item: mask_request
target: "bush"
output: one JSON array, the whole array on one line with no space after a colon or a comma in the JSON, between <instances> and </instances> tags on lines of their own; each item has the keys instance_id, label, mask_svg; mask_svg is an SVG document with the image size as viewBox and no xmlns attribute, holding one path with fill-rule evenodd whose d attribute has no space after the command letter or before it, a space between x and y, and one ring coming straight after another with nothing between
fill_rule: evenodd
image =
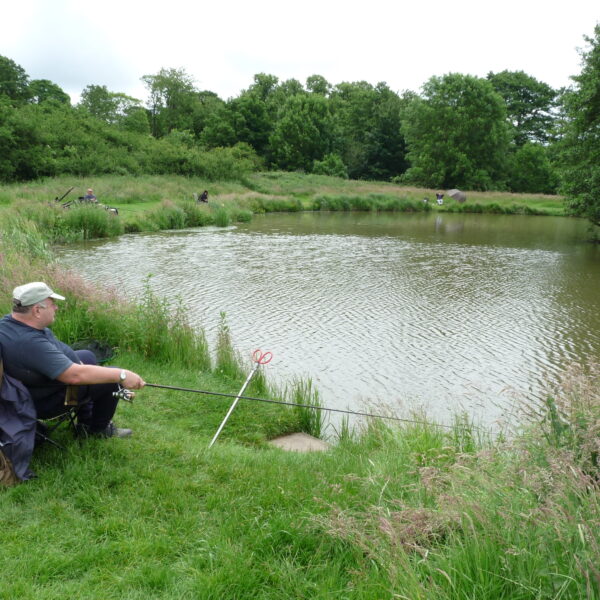
<instances>
[{"instance_id":1,"label":"bush","mask_svg":"<svg viewBox=\"0 0 600 600\"><path fill-rule=\"evenodd\" d=\"M241 209L235 212L235 220L238 222L246 223L251 221L253 216L251 211Z\"/></svg>"},{"instance_id":2,"label":"bush","mask_svg":"<svg viewBox=\"0 0 600 600\"><path fill-rule=\"evenodd\" d=\"M348 170L341 157L337 154L329 154L324 157L322 161L314 160L312 172L315 174L325 175L339 177L344 179L348 179Z\"/></svg>"},{"instance_id":3,"label":"bush","mask_svg":"<svg viewBox=\"0 0 600 600\"><path fill-rule=\"evenodd\" d=\"M120 128L95 117L84 110L78 110L68 106L56 106L46 103L42 105L27 104L19 107L1 106L0 120L5 124L6 152L0 158L0 179L4 181L20 181L65 174L84 176L107 174L129 175L150 174L176 174L188 176L200 176L210 181L221 180L239 180L258 168L261 163L253 149L246 144L239 144L231 148L218 148L208 151L201 150L193 144L193 138L186 132L174 132L165 138L157 140L134 128Z\"/></svg>"}]
</instances>

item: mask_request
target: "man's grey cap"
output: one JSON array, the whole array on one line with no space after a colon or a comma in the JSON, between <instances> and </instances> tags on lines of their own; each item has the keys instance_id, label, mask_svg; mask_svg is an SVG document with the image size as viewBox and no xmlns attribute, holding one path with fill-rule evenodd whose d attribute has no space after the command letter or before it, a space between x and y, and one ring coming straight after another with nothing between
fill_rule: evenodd
<instances>
[{"instance_id":1,"label":"man's grey cap","mask_svg":"<svg viewBox=\"0 0 600 600\"><path fill-rule=\"evenodd\" d=\"M40 302L49 297L58 300L65 300L65 297L55 293L49 286L42 282L32 282L16 287L13 292L13 298L19 301L22 306L31 306Z\"/></svg>"}]
</instances>

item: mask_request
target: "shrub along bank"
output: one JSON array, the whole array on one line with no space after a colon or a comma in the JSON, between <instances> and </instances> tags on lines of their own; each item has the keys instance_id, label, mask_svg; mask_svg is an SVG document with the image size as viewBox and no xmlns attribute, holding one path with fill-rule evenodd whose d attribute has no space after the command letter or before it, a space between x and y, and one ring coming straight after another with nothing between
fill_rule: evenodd
<instances>
[{"instance_id":1,"label":"shrub along bank","mask_svg":"<svg viewBox=\"0 0 600 600\"><path fill-rule=\"evenodd\" d=\"M132 439L89 440L81 444L63 435L66 451L44 446L36 450L33 467L41 477L23 486L0 490L0 598L51 599L62 597L94 598L379 598L444 599L469 598L599 598L600 512L598 449L600 414L600 366L591 366L586 372L574 370L552 395L547 406L531 411L517 432L493 439L462 417L448 428L422 423L389 424L375 420L353 430L345 422L336 443L327 453L287 454L264 443L269 437L298 428L301 417L291 410L241 400L214 448L207 447L231 400L146 387L132 404L119 407L118 420L136 430ZM227 392L236 392L249 366L240 363L223 322L217 348L211 353L202 334L185 323L185 305L168 305L148 288L137 305L129 305L113 291L97 289L51 263L51 253L29 220L0 233L2 308L6 313L11 289L25 280L43 279L66 296L53 330L67 342L89 337L104 340L119 349L114 362L141 373L148 382ZM272 394L265 379L258 379L249 395ZM314 394L308 385L289 395Z\"/></svg>"}]
</instances>

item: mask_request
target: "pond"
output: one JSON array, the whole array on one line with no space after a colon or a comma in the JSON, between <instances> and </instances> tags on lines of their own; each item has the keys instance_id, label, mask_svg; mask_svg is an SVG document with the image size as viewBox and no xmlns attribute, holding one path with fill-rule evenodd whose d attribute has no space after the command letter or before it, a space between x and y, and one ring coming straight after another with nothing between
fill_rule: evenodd
<instances>
[{"instance_id":1,"label":"pond","mask_svg":"<svg viewBox=\"0 0 600 600\"><path fill-rule=\"evenodd\" d=\"M190 323L204 327L213 348L221 311L225 311L235 347L247 358L256 347L275 355L267 370L268 378L280 386L302 376L312 379L325 406L372 411L385 404L404 416L422 406L432 420L447 423L457 411L466 411L476 422L490 426L508 417L515 402L539 402L568 363L600 361L600 247L586 242L586 221L565 218L497 215L329 213L301 213L255 216L251 222L226 228L203 228L147 234L126 235L118 239L73 245L58 250L59 260L91 281L118 287L129 298L140 298L149 273L153 291L173 301L179 295L190 309Z\"/></svg>"}]
</instances>

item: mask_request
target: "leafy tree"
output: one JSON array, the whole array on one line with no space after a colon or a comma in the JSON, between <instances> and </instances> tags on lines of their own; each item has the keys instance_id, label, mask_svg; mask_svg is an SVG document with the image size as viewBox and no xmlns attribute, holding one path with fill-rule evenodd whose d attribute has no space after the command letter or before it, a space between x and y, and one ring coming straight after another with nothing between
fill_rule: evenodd
<instances>
[{"instance_id":1,"label":"leafy tree","mask_svg":"<svg viewBox=\"0 0 600 600\"><path fill-rule=\"evenodd\" d=\"M271 149L275 165L281 169L310 171L315 160L322 160L324 156L330 152L333 145L333 122L326 99L318 95L301 94L290 96L282 109L280 117L270 138Z\"/></svg>"},{"instance_id":2,"label":"leafy tree","mask_svg":"<svg viewBox=\"0 0 600 600\"><path fill-rule=\"evenodd\" d=\"M84 88L81 94L79 105L86 110L92 115L107 122L114 122L115 118L115 106L111 94L106 86L94 85L89 85Z\"/></svg>"},{"instance_id":3,"label":"leafy tree","mask_svg":"<svg viewBox=\"0 0 600 600\"><path fill-rule=\"evenodd\" d=\"M441 188L456 187L468 189L487 189L503 187L504 183L509 137L505 104L489 81L471 76L453 73L440 77L432 77L423 87L424 98L414 98L406 108L403 127L409 151L408 156L412 165L403 180L423 186Z\"/></svg>"},{"instance_id":4,"label":"leafy tree","mask_svg":"<svg viewBox=\"0 0 600 600\"><path fill-rule=\"evenodd\" d=\"M348 169L350 177L359 178L364 175L368 162L368 153L366 138L373 127L372 117L375 99L372 85L363 81L358 82L343 82L335 86L330 96L332 111L335 116L341 156Z\"/></svg>"},{"instance_id":5,"label":"leafy tree","mask_svg":"<svg viewBox=\"0 0 600 600\"><path fill-rule=\"evenodd\" d=\"M0 55L0 96L5 95L13 101L18 103L26 101L29 97L29 78L24 69L12 60L6 57Z\"/></svg>"},{"instance_id":6,"label":"leafy tree","mask_svg":"<svg viewBox=\"0 0 600 600\"><path fill-rule=\"evenodd\" d=\"M268 100L277 87L279 81L276 76L262 73L254 74L254 83L248 90L248 92L255 94L264 102Z\"/></svg>"},{"instance_id":7,"label":"leafy tree","mask_svg":"<svg viewBox=\"0 0 600 600\"><path fill-rule=\"evenodd\" d=\"M131 107L122 117L120 120L119 125L121 129L131 132L146 135L150 134L150 126L146 109L139 107Z\"/></svg>"},{"instance_id":8,"label":"leafy tree","mask_svg":"<svg viewBox=\"0 0 600 600\"><path fill-rule=\"evenodd\" d=\"M232 116L232 122L235 133L236 141L246 143L253 147L258 154L263 156L266 154L269 141L269 137L273 130L274 123L270 117L267 103L263 102L257 95L250 93L246 93L228 103Z\"/></svg>"},{"instance_id":9,"label":"leafy tree","mask_svg":"<svg viewBox=\"0 0 600 600\"><path fill-rule=\"evenodd\" d=\"M14 137L14 129L11 120L16 110L11 105L7 96L0 96L0 181L12 181L14 178L15 168L13 162L13 152L17 142Z\"/></svg>"},{"instance_id":10,"label":"leafy tree","mask_svg":"<svg viewBox=\"0 0 600 600\"><path fill-rule=\"evenodd\" d=\"M380 83L375 87L364 81L350 83L344 82L334 87L330 96L332 108L337 127L337 145L351 178L388 179L405 171L407 167L404 137L401 130L401 118L403 101L384 83Z\"/></svg>"},{"instance_id":11,"label":"leafy tree","mask_svg":"<svg viewBox=\"0 0 600 600\"><path fill-rule=\"evenodd\" d=\"M376 99L373 114L373 124L366 138L367 154L367 166L362 176L369 179L390 179L405 172L409 165L406 155L406 145L402 129L401 121L404 102L398 95L391 91L385 83L380 83L375 87Z\"/></svg>"},{"instance_id":12,"label":"leafy tree","mask_svg":"<svg viewBox=\"0 0 600 600\"><path fill-rule=\"evenodd\" d=\"M233 146L237 142L232 113L227 105L223 105L208 116L204 127L199 138L202 145L208 148L227 147Z\"/></svg>"},{"instance_id":13,"label":"leafy tree","mask_svg":"<svg viewBox=\"0 0 600 600\"><path fill-rule=\"evenodd\" d=\"M308 94L301 83L295 79L291 79L280 82L269 95L266 102L267 111L272 120L274 126L280 117L284 108L287 104L289 99L298 96L305 96Z\"/></svg>"},{"instance_id":14,"label":"leafy tree","mask_svg":"<svg viewBox=\"0 0 600 600\"><path fill-rule=\"evenodd\" d=\"M82 92L79 106L93 116L109 124L117 125L130 131L149 133L149 124L145 109L143 109L139 100L122 93L110 92L105 86L89 85Z\"/></svg>"},{"instance_id":15,"label":"leafy tree","mask_svg":"<svg viewBox=\"0 0 600 600\"><path fill-rule=\"evenodd\" d=\"M31 81L29 84L29 95L32 102L38 104L47 101L54 101L56 102L70 105L70 96L63 91L58 85L47 79L37 79Z\"/></svg>"},{"instance_id":16,"label":"leafy tree","mask_svg":"<svg viewBox=\"0 0 600 600\"><path fill-rule=\"evenodd\" d=\"M88 85L82 92L79 106L87 110L92 115L109 123L116 123L118 119L117 108L117 102L115 101L114 94L108 90L106 86L94 85Z\"/></svg>"},{"instance_id":17,"label":"leafy tree","mask_svg":"<svg viewBox=\"0 0 600 600\"><path fill-rule=\"evenodd\" d=\"M306 89L312 93L319 94L326 96L330 94L332 87L331 85L323 76L314 74L308 77L306 83Z\"/></svg>"},{"instance_id":18,"label":"leafy tree","mask_svg":"<svg viewBox=\"0 0 600 600\"><path fill-rule=\"evenodd\" d=\"M213 115L218 114L221 108L225 106L225 102L215 93L210 91L205 90L197 93L192 108L193 130L197 138L199 138Z\"/></svg>"},{"instance_id":19,"label":"leafy tree","mask_svg":"<svg viewBox=\"0 0 600 600\"><path fill-rule=\"evenodd\" d=\"M262 156L266 156L269 151L269 137L273 130L278 108L273 99L274 94L278 86L278 78L272 75L260 73L254 76L254 82L247 90L243 90L238 98L231 99L224 103L211 113L200 136L201 142L208 147L231 146L239 142L248 144Z\"/></svg>"},{"instance_id":20,"label":"leafy tree","mask_svg":"<svg viewBox=\"0 0 600 600\"><path fill-rule=\"evenodd\" d=\"M555 90L548 85L520 71L513 72L506 70L495 74L490 72L487 77L497 91L505 100L508 119L514 129L514 140L517 146L522 146L529 141L545 143L550 139L551 133L555 118L552 112L557 94Z\"/></svg>"},{"instance_id":21,"label":"leafy tree","mask_svg":"<svg viewBox=\"0 0 600 600\"><path fill-rule=\"evenodd\" d=\"M581 51L582 63L582 70L580 74L572 77L575 83L574 87L564 94L564 107L568 120L565 127L564 138L561 144L562 172L563 182L562 191L568 198L568 205L575 214L586 217L595 225L600 226L600 24L596 24L593 37L584 37L589 47Z\"/></svg>"},{"instance_id":22,"label":"leafy tree","mask_svg":"<svg viewBox=\"0 0 600 600\"><path fill-rule=\"evenodd\" d=\"M552 194L556 193L558 186L558 176L550 161L548 147L528 142L510 154L510 165L508 186L511 192L522 193L541 193Z\"/></svg>"},{"instance_id":23,"label":"leafy tree","mask_svg":"<svg viewBox=\"0 0 600 600\"><path fill-rule=\"evenodd\" d=\"M263 158L272 158L272 150L270 146L270 139L283 108L288 99L299 94L306 95L305 91L297 80L288 80L279 84L277 77L260 73L254 76L254 84L242 92L239 97L228 100L224 108L215 112L207 122L206 127L200 136L201 142L209 147L224 146L232 146L236 143L241 142L250 145Z\"/></svg>"},{"instance_id":24,"label":"leafy tree","mask_svg":"<svg viewBox=\"0 0 600 600\"><path fill-rule=\"evenodd\" d=\"M156 137L161 137L174 129L183 130L193 130L194 126L193 117L193 107L197 100L197 95L192 78L182 69L162 69L155 75L144 75L142 79L149 91L150 95L148 102L148 106L151 116L151 124L152 134Z\"/></svg>"}]
</instances>

